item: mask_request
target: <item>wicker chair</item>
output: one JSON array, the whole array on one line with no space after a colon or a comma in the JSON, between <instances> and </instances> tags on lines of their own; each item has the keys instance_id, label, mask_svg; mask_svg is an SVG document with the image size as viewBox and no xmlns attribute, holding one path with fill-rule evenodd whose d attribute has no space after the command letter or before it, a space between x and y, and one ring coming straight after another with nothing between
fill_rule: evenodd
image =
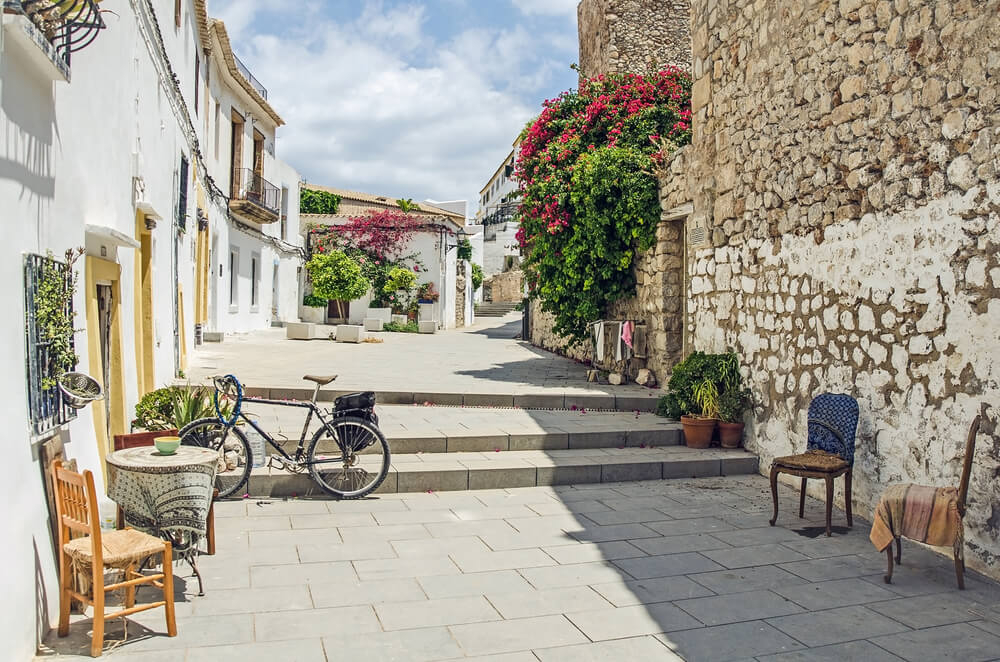
<instances>
[{"instance_id":1,"label":"wicker chair","mask_svg":"<svg viewBox=\"0 0 1000 662\"><path fill-rule=\"evenodd\" d=\"M60 460L52 462L52 477L56 498L59 544L60 605L58 636L68 636L70 610L73 599L93 607L91 657L98 657L102 654L105 624L107 620L159 607L165 607L168 636L176 636L171 543L132 529L102 532L97 514L97 499L92 472L86 471L81 474L64 469ZM135 605L135 587L144 584L151 584L163 591L163 601ZM105 593L117 590L124 590L124 609L111 614L105 614ZM163 572L145 575L135 569L145 560L158 555L162 556ZM120 582L105 585L104 568L120 569L124 575Z\"/></svg>"},{"instance_id":2,"label":"wicker chair","mask_svg":"<svg viewBox=\"0 0 1000 662\"><path fill-rule=\"evenodd\" d=\"M800 454L775 458L770 473L770 479L774 510L770 525L774 527L778 514L777 480L779 472L801 477L799 517L803 518L807 482L809 478L823 479L826 483L826 535L831 537L831 521L834 479L843 475L845 479L845 498L847 523L849 527L853 526L851 496L856 432L859 414L858 402L852 397L842 394L823 393L812 400L808 412L808 427L807 452Z\"/></svg>"},{"instance_id":3,"label":"wicker chair","mask_svg":"<svg viewBox=\"0 0 1000 662\"><path fill-rule=\"evenodd\" d=\"M884 493L876 510L876 518L881 518L883 513L899 513L905 515L894 522L896 549L895 563L901 565L901 538L906 536L902 529L911 527L907 532L914 536L921 535L920 542L936 545L953 547L956 578L959 589L965 590L964 575L965 571L964 556L964 517L966 513L966 503L977 436L982 416L976 416L970 427L966 442L962 474L958 488L933 488L909 484L892 486ZM933 512L941 511L940 516L934 519L940 527L934 532L929 524L933 513L927 513L925 518L906 516L907 493L921 491L924 495L933 498ZM887 571L884 577L885 583L891 583L894 567L891 540L885 548L887 559ZM945 539L927 540L928 534Z\"/></svg>"}]
</instances>

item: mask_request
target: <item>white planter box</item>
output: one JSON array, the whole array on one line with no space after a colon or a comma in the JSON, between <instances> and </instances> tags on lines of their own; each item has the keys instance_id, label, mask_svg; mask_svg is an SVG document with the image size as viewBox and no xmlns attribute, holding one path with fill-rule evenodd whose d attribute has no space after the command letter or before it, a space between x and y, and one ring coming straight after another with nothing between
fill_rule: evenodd
<instances>
[{"instance_id":1,"label":"white planter box","mask_svg":"<svg viewBox=\"0 0 1000 662\"><path fill-rule=\"evenodd\" d=\"M419 332L423 334L432 334L436 333L437 327L437 322L433 320L421 320L419 323Z\"/></svg>"},{"instance_id":2,"label":"white planter box","mask_svg":"<svg viewBox=\"0 0 1000 662\"><path fill-rule=\"evenodd\" d=\"M434 310L435 304L430 303L428 304L418 304L419 308L418 316L418 320L434 320Z\"/></svg>"},{"instance_id":3,"label":"white planter box","mask_svg":"<svg viewBox=\"0 0 1000 662\"><path fill-rule=\"evenodd\" d=\"M388 323L391 321L392 313L392 308L369 308L365 316L365 319L376 319L380 320L384 323Z\"/></svg>"},{"instance_id":4,"label":"white planter box","mask_svg":"<svg viewBox=\"0 0 1000 662\"><path fill-rule=\"evenodd\" d=\"M301 306L301 318L302 322L307 322L317 324L322 324L326 322L326 308L322 307L317 307Z\"/></svg>"},{"instance_id":5,"label":"white planter box","mask_svg":"<svg viewBox=\"0 0 1000 662\"><path fill-rule=\"evenodd\" d=\"M377 332L383 331L383 320L376 318L368 318L364 320L364 328L366 331Z\"/></svg>"},{"instance_id":6,"label":"white planter box","mask_svg":"<svg viewBox=\"0 0 1000 662\"><path fill-rule=\"evenodd\" d=\"M286 324L286 338L291 339L308 340L316 337L316 325L311 323L301 322L291 322Z\"/></svg>"},{"instance_id":7,"label":"white planter box","mask_svg":"<svg viewBox=\"0 0 1000 662\"><path fill-rule=\"evenodd\" d=\"M364 327L352 325L338 325L336 328L336 342L342 342L359 343L364 341L366 334Z\"/></svg>"},{"instance_id":8,"label":"white planter box","mask_svg":"<svg viewBox=\"0 0 1000 662\"><path fill-rule=\"evenodd\" d=\"M407 324L408 320L407 315L392 315L391 321L396 324L403 325Z\"/></svg>"}]
</instances>

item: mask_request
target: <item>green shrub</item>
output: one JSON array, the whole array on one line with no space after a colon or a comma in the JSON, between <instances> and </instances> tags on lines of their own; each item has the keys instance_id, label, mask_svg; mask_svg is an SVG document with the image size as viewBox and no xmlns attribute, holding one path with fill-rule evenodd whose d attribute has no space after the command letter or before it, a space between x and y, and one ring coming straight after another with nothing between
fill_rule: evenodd
<instances>
[{"instance_id":1,"label":"green shrub","mask_svg":"<svg viewBox=\"0 0 1000 662\"><path fill-rule=\"evenodd\" d=\"M394 322L390 322L383 325L383 331L389 332L410 333L419 333L419 326L417 322L413 321L409 321L405 324L401 324Z\"/></svg>"},{"instance_id":2,"label":"green shrub","mask_svg":"<svg viewBox=\"0 0 1000 662\"><path fill-rule=\"evenodd\" d=\"M142 397L136 407L136 417L132 422L132 428L139 428L149 431L163 430L183 427L189 423L200 418L217 416L214 404L214 390L208 387L187 385L165 387L151 391ZM231 411L231 405L222 405L223 416L228 416Z\"/></svg>"},{"instance_id":3,"label":"green shrub","mask_svg":"<svg viewBox=\"0 0 1000 662\"><path fill-rule=\"evenodd\" d=\"M303 188L300 193L300 213L305 214L322 214L329 215L336 214L341 201L341 197L335 194L325 191Z\"/></svg>"},{"instance_id":4,"label":"green shrub","mask_svg":"<svg viewBox=\"0 0 1000 662\"><path fill-rule=\"evenodd\" d=\"M313 293L317 296L330 300L338 300L351 301L362 297L369 291L370 283L363 275L360 265L341 251L332 251L328 253L315 253L306 264L313 287Z\"/></svg>"},{"instance_id":5,"label":"green shrub","mask_svg":"<svg viewBox=\"0 0 1000 662\"><path fill-rule=\"evenodd\" d=\"M471 260L473 251L470 241L467 239L463 239L458 242L457 255L457 259L462 260Z\"/></svg>"},{"instance_id":6,"label":"green shrub","mask_svg":"<svg viewBox=\"0 0 1000 662\"><path fill-rule=\"evenodd\" d=\"M478 290L482 284L484 280L484 275L483 270L481 266L477 264L472 264L472 281L473 291Z\"/></svg>"},{"instance_id":7,"label":"green shrub","mask_svg":"<svg viewBox=\"0 0 1000 662\"><path fill-rule=\"evenodd\" d=\"M313 307L318 308L323 307L325 308L328 304L328 300L322 297L320 297L314 294L306 294L303 299L303 305L307 307Z\"/></svg>"},{"instance_id":8,"label":"green shrub","mask_svg":"<svg viewBox=\"0 0 1000 662\"><path fill-rule=\"evenodd\" d=\"M154 390L145 394L136 406L135 417L131 424L133 428L140 428L150 431L168 429L173 426L168 424L172 417L174 397L174 390L178 387L168 387Z\"/></svg>"},{"instance_id":9,"label":"green shrub","mask_svg":"<svg viewBox=\"0 0 1000 662\"><path fill-rule=\"evenodd\" d=\"M416 274L411 270L401 267L394 267L389 270L385 284L382 288L384 292L389 293L400 291L408 291L412 290L416 282L417 278Z\"/></svg>"}]
</instances>

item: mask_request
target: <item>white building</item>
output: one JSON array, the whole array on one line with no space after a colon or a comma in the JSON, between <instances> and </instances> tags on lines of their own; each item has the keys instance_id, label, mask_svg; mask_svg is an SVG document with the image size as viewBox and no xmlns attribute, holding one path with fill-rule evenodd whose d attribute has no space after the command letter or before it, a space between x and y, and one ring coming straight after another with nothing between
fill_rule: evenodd
<instances>
[{"instance_id":1,"label":"white building","mask_svg":"<svg viewBox=\"0 0 1000 662\"><path fill-rule=\"evenodd\" d=\"M418 284L433 283L440 297L425 315L438 322L441 328L454 328L456 324L457 245L460 240L465 222L464 201L461 201L461 208L448 209L423 202L411 214L427 219L426 227L415 234L404 252L415 254L425 267L418 274ZM398 198L369 194L309 184L303 184L304 188L331 193L341 198L336 214L301 214L303 236L307 236L310 225L336 226L345 223L349 218L362 215L372 210L389 209L399 211ZM372 296L367 296L351 302L330 302L328 309L311 309L303 306L300 313L303 319L318 322L346 322L352 324L363 324ZM462 316L471 323L471 304L468 314ZM346 307L348 313L345 320L344 313Z\"/></svg>"},{"instance_id":2,"label":"white building","mask_svg":"<svg viewBox=\"0 0 1000 662\"><path fill-rule=\"evenodd\" d=\"M514 218L519 205L519 185L514 175L514 169L520 145L520 137L514 143L510 152L496 169L480 192L479 206L474 223L483 226L483 265L484 276L488 278L507 269L511 259L520 255L520 248L516 236L519 225Z\"/></svg>"},{"instance_id":3,"label":"white building","mask_svg":"<svg viewBox=\"0 0 1000 662\"><path fill-rule=\"evenodd\" d=\"M266 326L274 319L294 319L297 313L298 176L274 157L274 131L281 122L237 78L229 61L232 54L221 24L209 22L204 0L181 0L175 3L102 0L100 14L91 0L71 4L94 15L69 17L69 27L86 47L70 54L48 38L23 11L34 3L6 0L0 18L0 206L4 229L0 267L6 286L0 290L8 315L2 327L2 407L8 435L0 479L13 503L3 510L5 599L0 610L0 631L8 660L29 660L58 616L58 586L46 478L49 460L61 456L94 473L99 494L104 492L104 461L113 435L127 432L139 396L174 379L184 368L198 331L239 331ZM74 414L60 406L58 390L41 388L42 378L59 374L45 359L44 339L29 323L40 304L31 288L48 251L57 259L76 247L85 249L73 268L79 284L73 302L77 369L96 377L108 395ZM230 215L230 120L234 107L244 118L246 152L239 163L289 192L265 218L246 206L266 188L242 185ZM228 256L233 245L239 248L236 310L229 306ZM261 169L251 147L255 129L265 137ZM88 28L96 19L105 22L103 29ZM276 316L271 291L278 290Z\"/></svg>"}]
</instances>

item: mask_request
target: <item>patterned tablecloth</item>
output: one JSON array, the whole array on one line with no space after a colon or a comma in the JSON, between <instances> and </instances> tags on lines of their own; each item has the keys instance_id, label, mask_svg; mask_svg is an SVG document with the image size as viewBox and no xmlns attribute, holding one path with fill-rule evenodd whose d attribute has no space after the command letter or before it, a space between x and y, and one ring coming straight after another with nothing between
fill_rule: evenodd
<instances>
[{"instance_id":1,"label":"patterned tablecloth","mask_svg":"<svg viewBox=\"0 0 1000 662\"><path fill-rule=\"evenodd\" d=\"M174 455L163 455L153 447L139 447L116 451L108 456L108 496L122 508L127 525L144 532L172 540L178 558L184 558L204 548L208 510L211 504L218 455L214 450L182 445Z\"/></svg>"}]
</instances>

